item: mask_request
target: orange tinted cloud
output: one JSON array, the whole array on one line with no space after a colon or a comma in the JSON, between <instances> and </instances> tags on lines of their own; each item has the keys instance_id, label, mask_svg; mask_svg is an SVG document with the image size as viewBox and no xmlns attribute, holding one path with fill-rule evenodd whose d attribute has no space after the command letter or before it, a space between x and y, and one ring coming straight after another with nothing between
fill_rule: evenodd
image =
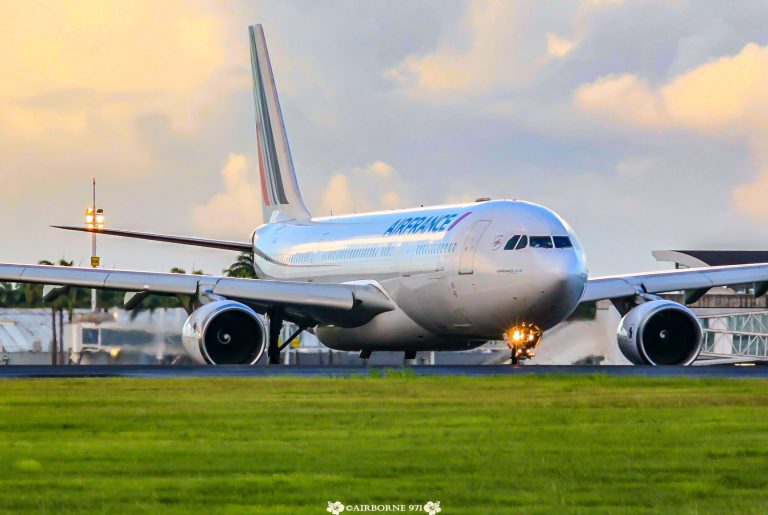
<instances>
[{"instance_id":1,"label":"orange tinted cloud","mask_svg":"<svg viewBox=\"0 0 768 515\"><path fill-rule=\"evenodd\" d=\"M207 234L211 234L241 239L262 223L261 196L259 182L252 178L253 174L247 158L243 155L231 153L221 172L224 185L223 191L215 194L206 204L193 207L192 214L193 220L196 226Z\"/></svg>"},{"instance_id":2,"label":"orange tinted cloud","mask_svg":"<svg viewBox=\"0 0 768 515\"><path fill-rule=\"evenodd\" d=\"M0 122L6 130L27 135L37 135L50 131L79 132L88 130L89 118L93 114L119 124L139 112L161 109L170 110L176 123L189 124L190 93L204 84L224 59L225 52L221 42L220 23L215 16L189 3L176 0L157 2L138 0L129 2L75 0L64 2L5 2L0 5L0 47L11 50L0 54L0 67L6 75L0 83ZM174 97L180 94L181 98L175 103Z\"/></svg>"},{"instance_id":3,"label":"orange tinted cloud","mask_svg":"<svg viewBox=\"0 0 768 515\"><path fill-rule=\"evenodd\" d=\"M402 208L407 201L402 194L400 187L402 183L394 167L383 161L377 160L364 167L360 167L344 172L337 172L330 179L321 194L321 208L320 215L325 216L332 212L336 215L384 209L391 209Z\"/></svg>"},{"instance_id":4,"label":"orange tinted cloud","mask_svg":"<svg viewBox=\"0 0 768 515\"><path fill-rule=\"evenodd\" d=\"M581 109L594 116L614 122L651 128L681 127L705 132L721 137L739 135L745 139L753 160L761 170L768 170L768 147L765 136L768 126L768 48L750 42L736 55L723 57L701 65L672 79L668 84L655 88L650 87L647 82L634 75L607 76L579 88L575 94L575 102ZM763 222L768 214L768 171L760 171L753 181L733 188L732 196L736 209Z\"/></svg>"},{"instance_id":5,"label":"orange tinted cloud","mask_svg":"<svg viewBox=\"0 0 768 515\"><path fill-rule=\"evenodd\" d=\"M653 89L646 81L632 74L605 76L592 83L580 87L575 94L576 104L586 111L604 118L629 124L660 127L678 126L704 130L719 130L725 128L734 128L738 130L750 130L756 126L768 125L768 119L761 114L768 108L768 48L750 42L737 54L706 63L676 77L665 85Z\"/></svg>"}]
</instances>

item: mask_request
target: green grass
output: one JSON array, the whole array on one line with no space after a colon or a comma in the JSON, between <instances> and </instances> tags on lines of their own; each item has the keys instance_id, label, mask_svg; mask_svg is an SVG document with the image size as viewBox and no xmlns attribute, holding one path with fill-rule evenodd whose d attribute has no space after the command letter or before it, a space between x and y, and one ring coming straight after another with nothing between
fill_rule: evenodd
<instances>
[{"instance_id":1,"label":"green grass","mask_svg":"<svg viewBox=\"0 0 768 515\"><path fill-rule=\"evenodd\" d=\"M133 379L7 380L0 382L0 512L211 513L326 513L327 500L339 500L346 504L406 504L440 500L444 513L660 513L768 513L768 382L747 380L707 380L548 376L542 377L426 378L392 374L383 377L335 379L216 379L140 380Z\"/></svg>"}]
</instances>

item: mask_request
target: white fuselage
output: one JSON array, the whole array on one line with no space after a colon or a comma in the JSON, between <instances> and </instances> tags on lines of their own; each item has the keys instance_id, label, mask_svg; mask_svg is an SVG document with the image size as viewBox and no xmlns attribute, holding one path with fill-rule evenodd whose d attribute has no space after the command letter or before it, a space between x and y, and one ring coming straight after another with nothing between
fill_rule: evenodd
<instances>
[{"instance_id":1,"label":"white fuselage","mask_svg":"<svg viewBox=\"0 0 768 515\"><path fill-rule=\"evenodd\" d=\"M578 304L587 282L587 268L583 251L573 231L558 215L544 207L526 202L502 200L314 219L300 222L292 221L265 224L254 232L255 263L260 276L281 280L323 282L365 282L377 285L397 306L397 310L379 315L363 326L354 328L320 327L316 331L322 342L332 348L348 350L454 350L473 347L489 339L499 339L509 328L521 323L534 324L543 330L553 327L570 315ZM520 236L514 250L508 242L516 236Z\"/></svg>"}]
</instances>

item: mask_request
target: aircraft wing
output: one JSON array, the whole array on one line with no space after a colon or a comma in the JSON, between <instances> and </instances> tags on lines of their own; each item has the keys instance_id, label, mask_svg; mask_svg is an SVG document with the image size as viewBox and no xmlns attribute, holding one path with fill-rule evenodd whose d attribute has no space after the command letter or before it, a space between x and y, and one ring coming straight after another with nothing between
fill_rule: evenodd
<instances>
[{"instance_id":1,"label":"aircraft wing","mask_svg":"<svg viewBox=\"0 0 768 515\"><path fill-rule=\"evenodd\" d=\"M684 291L686 295L686 303L693 303L713 287L741 285L749 284L754 286L756 296L764 295L768 290L768 263L760 264L694 268L624 275L590 278L581 300L583 302L607 299L622 299L645 293L653 294L677 291Z\"/></svg>"},{"instance_id":2,"label":"aircraft wing","mask_svg":"<svg viewBox=\"0 0 768 515\"><path fill-rule=\"evenodd\" d=\"M394 306L385 293L373 284L345 283L315 283L280 281L183 274L115 270L42 265L0 264L0 281L19 283L34 283L47 285L43 296L48 300L55 298L55 292L63 287L79 287L127 291L126 303L137 293L141 296L149 294L196 296L210 294L241 302L262 313L272 308L283 309L285 319L293 321L311 321L346 326L362 325L380 313L393 310Z\"/></svg>"},{"instance_id":3,"label":"aircraft wing","mask_svg":"<svg viewBox=\"0 0 768 515\"><path fill-rule=\"evenodd\" d=\"M109 235L140 239L185 245L232 250L242 252L253 252L253 245L249 242L240 242L225 240L219 240L163 234L111 229L92 229L80 226L66 226L54 225L53 228L75 231L94 233L101 235Z\"/></svg>"}]
</instances>

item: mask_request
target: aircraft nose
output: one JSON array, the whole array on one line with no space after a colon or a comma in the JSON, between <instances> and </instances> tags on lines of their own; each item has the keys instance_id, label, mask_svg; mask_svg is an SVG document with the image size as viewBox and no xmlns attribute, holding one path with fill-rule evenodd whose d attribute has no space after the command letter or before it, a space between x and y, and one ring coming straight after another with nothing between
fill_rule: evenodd
<instances>
[{"instance_id":1,"label":"aircraft nose","mask_svg":"<svg viewBox=\"0 0 768 515\"><path fill-rule=\"evenodd\" d=\"M542 290L550 292L555 296L559 298L571 298L575 296L580 297L583 286L583 278L579 273L568 266L568 263L563 263L558 268L548 267L542 274Z\"/></svg>"},{"instance_id":2,"label":"aircraft nose","mask_svg":"<svg viewBox=\"0 0 768 515\"><path fill-rule=\"evenodd\" d=\"M539 293L540 297L536 307L544 329L555 325L572 313L581 298L586 282L586 272L577 256L571 253L554 250L557 254L548 256L537 263L538 272L540 279Z\"/></svg>"},{"instance_id":3,"label":"aircraft nose","mask_svg":"<svg viewBox=\"0 0 768 515\"><path fill-rule=\"evenodd\" d=\"M578 303L583 293L586 283L586 274L578 268L570 268L561 271L559 283L556 288L564 298L568 299L568 302L574 306Z\"/></svg>"}]
</instances>

